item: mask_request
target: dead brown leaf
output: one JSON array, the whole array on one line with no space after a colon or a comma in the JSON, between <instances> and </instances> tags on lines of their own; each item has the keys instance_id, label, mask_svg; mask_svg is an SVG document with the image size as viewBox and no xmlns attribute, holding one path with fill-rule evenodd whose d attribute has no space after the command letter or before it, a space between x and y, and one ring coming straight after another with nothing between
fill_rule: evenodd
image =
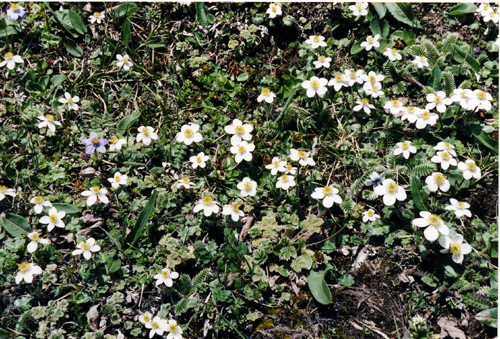
<instances>
[{"instance_id":1,"label":"dead brown leaf","mask_svg":"<svg viewBox=\"0 0 500 339\"><path fill-rule=\"evenodd\" d=\"M466 337L463 331L456 327L457 323L455 320L444 317L443 317L438 320L438 324L441 328L441 331L440 336L444 339L447 335L453 338L462 339L466 339Z\"/></svg>"}]
</instances>

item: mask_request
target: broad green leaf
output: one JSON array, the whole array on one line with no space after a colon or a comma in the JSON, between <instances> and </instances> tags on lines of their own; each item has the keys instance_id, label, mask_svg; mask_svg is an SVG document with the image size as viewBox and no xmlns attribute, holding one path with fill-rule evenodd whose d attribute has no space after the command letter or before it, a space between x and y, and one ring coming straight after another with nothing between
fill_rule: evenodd
<instances>
[{"instance_id":1,"label":"broad green leaf","mask_svg":"<svg viewBox=\"0 0 500 339\"><path fill-rule=\"evenodd\" d=\"M53 203L52 206L58 210L56 211L63 211L67 213L65 214L77 214L81 212L77 207L71 204L59 203ZM49 207L48 207L49 209L51 208Z\"/></svg>"},{"instance_id":2,"label":"broad green leaf","mask_svg":"<svg viewBox=\"0 0 500 339\"><path fill-rule=\"evenodd\" d=\"M131 2L121 4L118 8L117 7L114 13L114 16L118 19L131 16L139 10L139 8L136 4Z\"/></svg>"},{"instance_id":3,"label":"broad green leaf","mask_svg":"<svg viewBox=\"0 0 500 339\"><path fill-rule=\"evenodd\" d=\"M380 46L375 49L381 53L383 53L389 46L390 42L391 41L386 38L381 38L378 40L380 44Z\"/></svg>"},{"instance_id":4,"label":"broad green leaf","mask_svg":"<svg viewBox=\"0 0 500 339\"><path fill-rule=\"evenodd\" d=\"M436 91L440 91L442 89L441 82L442 78L442 74L441 70L437 64L435 64L431 71L431 75L428 81L427 85L431 87Z\"/></svg>"},{"instance_id":5,"label":"broad green leaf","mask_svg":"<svg viewBox=\"0 0 500 339\"><path fill-rule=\"evenodd\" d=\"M121 31L121 36L123 43L127 49L130 39L131 41L131 24L129 20L127 19L126 19L122 26Z\"/></svg>"},{"instance_id":6,"label":"broad green leaf","mask_svg":"<svg viewBox=\"0 0 500 339\"><path fill-rule=\"evenodd\" d=\"M445 271L445 276L448 278L457 278L458 276L458 275L452 267L448 265L447 265L444 267Z\"/></svg>"},{"instance_id":7,"label":"broad green leaf","mask_svg":"<svg viewBox=\"0 0 500 339\"><path fill-rule=\"evenodd\" d=\"M8 24L7 18L4 18L0 19L0 37L6 37L14 34L15 32L15 28L11 25Z\"/></svg>"},{"instance_id":8,"label":"broad green leaf","mask_svg":"<svg viewBox=\"0 0 500 339\"><path fill-rule=\"evenodd\" d=\"M133 228L126 238L125 243L121 246L126 249L128 246L133 246L142 234L145 226L154 209L156 199L158 191L154 190L152 195L148 202L144 208L140 213Z\"/></svg>"},{"instance_id":9,"label":"broad green leaf","mask_svg":"<svg viewBox=\"0 0 500 339\"><path fill-rule=\"evenodd\" d=\"M500 152L499 151L499 147L498 142L499 141L494 139L483 131L479 133L475 132L477 131L472 130L472 133L476 139L480 142L485 146L496 153Z\"/></svg>"},{"instance_id":10,"label":"broad green leaf","mask_svg":"<svg viewBox=\"0 0 500 339\"><path fill-rule=\"evenodd\" d=\"M354 279L350 274L345 276L344 276L338 280L339 284L345 286L349 287L353 285L354 283Z\"/></svg>"},{"instance_id":11,"label":"broad green leaf","mask_svg":"<svg viewBox=\"0 0 500 339\"><path fill-rule=\"evenodd\" d=\"M332 303L332 296L329 288L324 279L325 274L332 269L328 269L324 271L310 271L308 278L308 285L313 296L318 302L324 305L328 305Z\"/></svg>"},{"instance_id":12,"label":"broad green leaf","mask_svg":"<svg viewBox=\"0 0 500 339\"><path fill-rule=\"evenodd\" d=\"M237 81L242 82L246 81L247 79L248 81L249 75L247 73L243 73L241 74L237 77Z\"/></svg>"},{"instance_id":13,"label":"broad green leaf","mask_svg":"<svg viewBox=\"0 0 500 339\"><path fill-rule=\"evenodd\" d=\"M69 16L68 10L59 10L54 12L47 4L47 7L53 15L53 16L55 20L61 27L61 28L74 38L77 38L80 34L70 25L71 23Z\"/></svg>"},{"instance_id":14,"label":"broad green leaf","mask_svg":"<svg viewBox=\"0 0 500 339\"><path fill-rule=\"evenodd\" d=\"M312 214L308 216L307 219L302 222L303 226L308 230L311 230L317 233L321 232L321 226L324 222L323 219L319 218L318 218L314 215Z\"/></svg>"},{"instance_id":15,"label":"broad green leaf","mask_svg":"<svg viewBox=\"0 0 500 339\"><path fill-rule=\"evenodd\" d=\"M31 232L31 227L27 219L21 216L8 212L6 212L5 217L0 217L1 224L6 231L11 235L16 238L24 238L27 234Z\"/></svg>"},{"instance_id":16,"label":"broad green leaf","mask_svg":"<svg viewBox=\"0 0 500 339\"><path fill-rule=\"evenodd\" d=\"M205 12L205 7L204 2L197 2L195 3L196 9L197 17L199 24L203 27L204 27L208 24L206 10Z\"/></svg>"},{"instance_id":17,"label":"broad green leaf","mask_svg":"<svg viewBox=\"0 0 500 339\"><path fill-rule=\"evenodd\" d=\"M66 75L62 74L58 74L51 77L50 81L54 86L58 86L67 79Z\"/></svg>"},{"instance_id":18,"label":"broad green leaf","mask_svg":"<svg viewBox=\"0 0 500 339\"><path fill-rule=\"evenodd\" d=\"M416 27L417 28L422 29L422 27L414 15L411 3L385 3L386 7L395 19L412 27Z\"/></svg>"},{"instance_id":19,"label":"broad green leaf","mask_svg":"<svg viewBox=\"0 0 500 339\"><path fill-rule=\"evenodd\" d=\"M109 269L110 274L111 273L114 273L118 271L121 267L121 260L119 259L116 260L115 259Z\"/></svg>"},{"instance_id":20,"label":"broad green leaf","mask_svg":"<svg viewBox=\"0 0 500 339\"><path fill-rule=\"evenodd\" d=\"M68 14L69 18L72 26L75 31L81 35L85 34L87 31L87 29L81 18L75 11L69 9Z\"/></svg>"},{"instance_id":21,"label":"broad green leaf","mask_svg":"<svg viewBox=\"0 0 500 339\"><path fill-rule=\"evenodd\" d=\"M454 60L459 63L465 62L474 72L479 73L479 62L470 54L462 49L457 45L453 44L451 49L454 56Z\"/></svg>"},{"instance_id":22,"label":"broad green leaf","mask_svg":"<svg viewBox=\"0 0 500 339\"><path fill-rule=\"evenodd\" d=\"M498 238L496 238L491 240L491 248L490 255L493 259L494 258L498 259Z\"/></svg>"},{"instance_id":23,"label":"broad green leaf","mask_svg":"<svg viewBox=\"0 0 500 339\"><path fill-rule=\"evenodd\" d=\"M423 191L422 193L422 185L421 181L418 177L414 176L410 176L410 187L412 198L416 208L420 211L426 211L428 210L425 205L427 202L427 197Z\"/></svg>"},{"instance_id":24,"label":"broad green leaf","mask_svg":"<svg viewBox=\"0 0 500 339\"><path fill-rule=\"evenodd\" d=\"M299 272L303 269L310 270L312 265L312 259L310 255L306 254L301 254L303 255L299 256L293 260L290 266L293 269L297 272Z\"/></svg>"},{"instance_id":25,"label":"broad green leaf","mask_svg":"<svg viewBox=\"0 0 500 339\"><path fill-rule=\"evenodd\" d=\"M493 308L491 309L485 310L477 314L475 317L478 321L486 325L494 328L498 328L498 308Z\"/></svg>"},{"instance_id":26,"label":"broad green leaf","mask_svg":"<svg viewBox=\"0 0 500 339\"><path fill-rule=\"evenodd\" d=\"M437 285L435 281L434 282L433 278L427 276L423 276L421 279L424 283L431 287L436 287Z\"/></svg>"},{"instance_id":27,"label":"broad green leaf","mask_svg":"<svg viewBox=\"0 0 500 339\"><path fill-rule=\"evenodd\" d=\"M117 131L116 133L121 136L122 135L128 131L133 124L140 116L140 111L138 111L128 115L121 119L117 126Z\"/></svg>"},{"instance_id":28,"label":"broad green leaf","mask_svg":"<svg viewBox=\"0 0 500 339\"><path fill-rule=\"evenodd\" d=\"M403 40L407 46L410 46L414 44L416 39L416 35L415 34L412 30L405 28L403 32Z\"/></svg>"},{"instance_id":29,"label":"broad green leaf","mask_svg":"<svg viewBox=\"0 0 500 339\"><path fill-rule=\"evenodd\" d=\"M377 13L379 18L382 19L385 15L387 10L385 5L384 3L380 3L374 2L370 4L375 8L375 9Z\"/></svg>"},{"instance_id":30,"label":"broad green leaf","mask_svg":"<svg viewBox=\"0 0 500 339\"><path fill-rule=\"evenodd\" d=\"M362 43L366 41L366 37L363 37L363 38L357 41L351 48L350 53L352 54L356 54L366 49L364 48L366 47L362 47L361 44Z\"/></svg>"},{"instance_id":31,"label":"broad green leaf","mask_svg":"<svg viewBox=\"0 0 500 339\"><path fill-rule=\"evenodd\" d=\"M476 9L477 11L477 6L476 6L472 3L461 3L451 8L448 14L453 16L456 15L461 15L471 13L475 13Z\"/></svg>"},{"instance_id":32,"label":"broad green leaf","mask_svg":"<svg viewBox=\"0 0 500 339\"><path fill-rule=\"evenodd\" d=\"M378 19L380 18L376 16L371 20L370 24L370 28L372 32L374 35L378 34L382 37L387 37L389 33L389 26L388 22L384 19Z\"/></svg>"},{"instance_id":33,"label":"broad green leaf","mask_svg":"<svg viewBox=\"0 0 500 339\"><path fill-rule=\"evenodd\" d=\"M83 51L74 40L68 37L64 36L62 40L63 43L68 53L69 53L74 56L79 58L83 56Z\"/></svg>"}]
</instances>

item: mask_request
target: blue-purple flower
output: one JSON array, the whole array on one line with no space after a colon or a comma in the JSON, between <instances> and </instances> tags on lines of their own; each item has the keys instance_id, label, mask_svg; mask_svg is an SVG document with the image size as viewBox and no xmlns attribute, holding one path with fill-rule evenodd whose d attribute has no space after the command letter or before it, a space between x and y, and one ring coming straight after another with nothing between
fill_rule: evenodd
<instances>
[{"instance_id":1,"label":"blue-purple flower","mask_svg":"<svg viewBox=\"0 0 500 339\"><path fill-rule=\"evenodd\" d=\"M13 3L10 8L11 9L8 9L6 13L8 18L16 22L19 17L23 18L24 17L26 13L25 9L17 4Z\"/></svg>"},{"instance_id":2,"label":"blue-purple flower","mask_svg":"<svg viewBox=\"0 0 500 339\"><path fill-rule=\"evenodd\" d=\"M82 142L86 145L87 145L86 150L85 149L86 154L92 154L96 151L101 153L105 153L106 149L105 147L109 142L109 140L103 138L99 139L98 135L94 132L90 132L89 139L82 138L81 141Z\"/></svg>"}]
</instances>

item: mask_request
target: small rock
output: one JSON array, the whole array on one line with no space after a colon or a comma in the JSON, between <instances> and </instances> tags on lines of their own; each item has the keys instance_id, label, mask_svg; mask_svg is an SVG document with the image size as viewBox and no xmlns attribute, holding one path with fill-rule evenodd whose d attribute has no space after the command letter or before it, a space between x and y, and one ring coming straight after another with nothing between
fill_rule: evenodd
<instances>
[{"instance_id":1,"label":"small rock","mask_svg":"<svg viewBox=\"0 0 500 339\"><path fill-rule=\"evenodd\" d=\"M90 167L89 167L82 170L81 169L80 175L84 178L85 178L89 179L94 177L96 173L96 170L94 168Z\"/></svg>"}]
</instances>

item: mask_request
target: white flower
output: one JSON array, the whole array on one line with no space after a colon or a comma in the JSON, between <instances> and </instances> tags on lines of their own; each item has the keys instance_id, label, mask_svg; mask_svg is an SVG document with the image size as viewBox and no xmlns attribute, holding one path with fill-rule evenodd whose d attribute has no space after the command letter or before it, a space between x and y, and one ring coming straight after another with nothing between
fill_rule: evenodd
<instances>
[{"instance_id":1,"label":"white flower","mask_svg":"<svg viewBox=\"0 0 500 339\"><path fill-rule=\"evenodd\" d=\"M277 188L281 188L286 190L290 187L296 186L295 185L294 176L285 174L279 177L277 182L276 185Z\"/></svg>"},{"instance_id":2,"label":"white flower","mask_svg":"<svg viewBox=\"0 0 500 339\"><path fill-rule=\"evenodd\" d=\"M392 61L401 60L402 58L402 56L400 55L398 50L394 48L387 48L383 55L387 56L391 62Z\"/></svg>"},{"instance_id":3,"label":"white flower","mask_svg":"<svg viewBox=\"0 0 500 339\"><path fill-rule=\"evenodd\" d=\"M39 243L47 245L50 243L49 240L40 238L40 236L38 232L34 231L35 232L28 233L28 236L31 241L27 246L27 249L29 253L33 253L37 250L38 244Z\"/></svg>"},{"instance_id":4,"label":"white flower","mask_svg":"<svg viewBox=\"0 0 500 339\"><path fill-rule=\"evenodd\" d=\"M475 108L476 111L480 109L485 109L483 110L487 111L491 110L492 106L490 101L494 100L493 99L491 95L491 94L485 92L478 89L478 90L473 91L471 94L471 98L469 102L469 109L472 109L471 110Z\"/></svg>"},{"instance_id":5,"label":"white flower","mask_svg":"<svg viewBox=\"0 0 500 339\"><path fill-rule=\"evenodd\" d=\"M252 139L252 135L249 133L253 130L253 126L249 124L242 124L241 120L237 119L234 119L232 124L225 126L225 131L229 134L234 134L231 138L231 145L236 146L240 144L244 140L249 141Z\"/></svg>"},{"instance_id":6,"label":"white flower","mask_svg":"<svg viewBox=\"0 0 500 339\"><path fill-rule=\"evenodd\" d=\"M330 186L326 186L322 188L319 188L321 187L315 188L315 192L312 193L311 198L319 200L323 199L323 206L327 208L328 208L332 207L334 202L338 204L342 204L342 199L338 194L339 190L335 188Z\"/></svg>"},{"instance_id":7,"label":"white flower","mask_svg":"<svg viewBox=\"0 0 500 339\"><path fill-rule=\"evenodd\" d=\"M182 339L182 332L183 332L181 328L177 323L175 320L172 319L168 321L168 324L166 330L166 331L170 333L167 335L167 339Z\"/></svg>"},{"instance_id":8,"label":"white flower","mask_svg":"<svg viewBox=\"0 0 500 339\"><path fill-rule=\"evenodd\" d=\"M481 16L486 16L491 7L490 8L489 4L488 4L483 3L479 5L478 9L476 9L476 12L480 13Z\"/></svg>"},{"instance_id":9,"label":"white flower","mask_svg":"<svg viewBox=\"0 0 500 339\"><path fill-rule=\"evenodd\" d=\"M400 201L404 201L407 197L405 190L400 186L392 179L384 179L382 184L374 188L374 192L378 195L383 195L383 201L386 206L391 206L395 204L396 199Z\"/></svg>"},{"instance_id":10,"label":"white flower","mask_svg":"<svg viewBox=\"0 0 500 339\"><path fill-rule=\"evenodd\" d=\"M396 143L397 148L394 151L394 155L398 155L402 153L405 159L408 159L410 155L410 153L416 153L416 148L415 146L411 146L411 141L406 141L402 142Z\"/></svg>"},{"instance_id":11,"label":"white flower","mask_svg":"<svg viewBox=\"0 0 500 339\"><path fill-rule=\"evenodd\" d=\"M230 215L233 221L237 222L240 218L244 216L244 212L239 209L239 205L235 203L232 204L223 206L223 212L222 210L223 215Z\"/></svg>"},{"instance_id":12,"label":"white flower","mask_svg":"<svg viewBox=\"0 0 500 339\"><path fill-rule=\"evenodd\" d=\"M495 24L499 22L499 15L497 11L493 8L490 8L483 17L485 23L491 20L491 21L495 23Z\"/></svg>"},{"instance_id":13,"label":"white flower","mask_svg":"<svg viewBox=\"0 0 500 339\"><path fill-rule=\"evenodd\" d=\"M449 153L453 156L456 156L456 152L454 150L455 147L450 143L448 142L439 142L434 148L434 150L441 151L445 151Z\"/></svg>"},{"instance_id":14,"label":"white flower","mask_svg":"<svg viewBox=\"0 0 500 339\"><path fill-rule=\"evenodd\" d=\"M435 163L440 163L443 170L444 170L448 169L450 165L455 166L457 166L457 162L448 151L441 151L441 152L437 152L437 154L431 158L431 161Z\"/></svg>"},{"instance_id":15,"label":"white flower","mask_svg":"<svg viewBox=\"0 0 500 339\"><path fill-rule=\"evenodd\" d=\"M302 150L298 151L300 150L291 149L290 152L290 159L294 161L299 161L299 164L303 166L308 166L306 165L314 166L315 162L312 158L312 154Z\"/></svg>"},{"instance_id":16,"label":"white flower","mask_svg":"<svg viewBox=\"0 0 500 339\"><path fill-rule=\"evenodd\" d=\"M66 92L65 92L64 96L66 97L64 98L60 98L58 101L63 104L63 108L67 110L71 110L70 109L74 110L78 110L79 106L75 103L79 102L79 97L77 96L71 97L70 93Z\"/></svg>"},{"instance_id":17,"label":"white flower","mask_svg":"<svg viewBox=\"0 0 500 339\"><path fill-rule=\"evenodd\" d=\"M183 142L187 145L189 145L193 142L199 143L198 142L202 141L202 136L198 131L200 126L197 124L191 123L187 125L183 125L180 132L176 134L176 140L179 142Z\"/></svg>"},{"instance_id":18,"label":"white flower","mask_svg":"<svg viewBox=\"0 0 500 339\"><path fill-rule=\"evenodd\" d=\"M281 7L276 5L277 4L271 3L269 7L266 12L266 14L268 14L270 18L274 18L277 16L281 16L282 14L282 12Z\"/></svg>"},{"instance_id":19,"label":"white flower","mask_svg":"<svg viewBox=\"0 0 500 339\"><path fill-rule=\"evenodd\" d=\"M48 216L45 216L41 217L39 222L43 224L48 224L47 229L49 232L56 226L61 228L65 228L65 223L61 219L65 217L66 213L66 212L62 211L58 212L56 208L52 207L49 211Z\"/></svg>"},{"instance_id":20,"label":"white flower","mask_svg":"<svg viewBox=\"0 0 500 339\"><path fill-rule=\"evenodd\" d=\"M275 100L273 99L277 96L272 92L271 92L269 88L265 88L261 90L261 94L258 96L257 100L258 102L262 102L263 100L268 103L271 103Z\"/></svg>"},{"instance_id":21,"label":"white flower","mask_svg":"<svg viewBox=\"0 0 500 339\"><path fill-rule=\"evenodd\" d=\"M349 81L345 78L344 74L337 74L328 82L328 86L333 86L335 90L335 91L339 91L342 87L349 87Z\"/></svg>"},{"instance_id":22,"label":"white flower","mask_svg":"<svg viewBox=\"0 0 500 339\"><path fill-rule=\"evenodd\" d=\"M109 151L117 151L121 150L122 146L127 144L127 143L126 139L120 139L115 136L114 136L109 139Z\"/></svg>"},{"instance_id":23,"label":"white flower","mask_svg":"<svg viewBox=\"0 0 500 339\"><path fill-rule=\"evenodd\" d=\"M402 103L398 100L390 100L385 103L384 108L390 110L390 112L391 114L396 115L401 112L404 112L404 108Z\"/></svg>"},{"instance_id":24,"label":"white flower","mask_svg":"<svg viewBox=\"0 0 500 339\"><path fill-rule=\"evenodd\" d=\"M92 24L97 21L98 24L101 24L101 20L103 20L105 18L104 13L99 12L95 12L94 14L89 16L89 20L91 24Z\"/></svg>"},{"instance_id":25,"label":"white flower","mask_svg":"<svg viewBox=\"0 0 500 339\"><path fill-rule=\"evenodd\" d=\"M359 111L362 109L363 109L365 113L370 114L371 112L370 108L371 109L375 109L375 106L374 106L368 102L370 101L366 98L362 98L364 99L358 100L355 102L359 105L353 107L354 112L355 111Z\"/></svg>"},{"instance_id":26,"label":"white flower","mask_svg":"<svg viewBox=\"0 0 500 339\"><path fill-rule=\"evenodd\" d=\"M463 216L472 217L472 213L467 209L470 208L470 204L463 202L457 200L453 198L450 198L451 205L446 206L445 208L446 210L455 211L455 213L456 217L460 218Z\"/></svg>"},{"instance_id":27,"label":"white flower","mask_svg":"<svg viewBox=\"0 0 500 339\"><path fill-rule=\"evenodd\" d=\"M97 199L106 205L109 201L106 195L108 191L104 188L100 188L99 186L94 186L90 188L90 190L82 192L82 196L86 196L88 197L86 202L88 207L89 206L90 206L97 202Z\"/></svg>"},{"instance_id":28,"label":"white flower","mask_svg":"<svg viewBox=\"0 0 500 339\"><path fill-rule=\"evenodd\" d=\"M327 91L327 88L328 80L324 78L319 78L314 76L309 80L304 81L301 85L302 85L302 87L306 89L306 94L308 97L312 97L316 94L318 94L318 96L323 97Z\"/></svg>"},{"instance_id":29,"label":"white flower","mask_svg":"<svg viewBox=\"0 0 500 339\"><path fill-rule=\"evenodd\" d=\"M148 146L150 145L152 140L157 140L158 136L154 129L150 126L144 127L146 126L142 126L138 128L139 132L136 138L136 142L138 143L142 141L143 145Z\"/></svg>"},{"instance_id":30,"label":"white flower","mask_svg":"<svg viewBox=\"0 0 500 339\"><path fill-rule=\"evenodd\" d=\"M437 111L442 113L446 111L447 106L452 104L452 100L450 98L446 98L446 93L443 91L439 91L435 94L431 93L427 94L426 98L429 103L425 106L426 111L427 110L431 110L435 107Z\"/></svg>"},{"instance_id":31,"label":"white flower","mask_svg":"<svg viewBox=\"0 0 500 339\"><path fill-rule=\"evenodd\" d=\"M133 65L133 64L130 60L129 56L127 55L121 56L123 55L117 54L116 58L118 59L117 66L118 68L122 68L122 66L124 70L129 70Z\"/></svg>"},{"instance_id":32,"label":"white flower","mask_svg":"<svg viewBox=\"0 0 500 339\"><path fill-rule=\"evenodd\" d=\"M317 61L313 61L313 65L314 64L316 69L321 68L321 67L328 68L330 67L330 63L332 60L332 58L324 56L325 55L320 55Z\"/></svg>"},{"instance_id":33,"label":"white flower","mask_svg":"<svg viewBox=\"0 0 500 339\"><path fill-rule=\"evenodd\" d=\"M310 36L309 39L306 40L305 43L310 44L312 49L315 49L321 46L323 47L327 47L327 43L324 40L326 39L322 36L317 35L315 36Z\"/></svg>"},{"instance_id":34,"label":"white flower","mask_svg":"<svg viewBox=\"0 0 500 339\"><path fill-rule=\"evenodd\" d=\"M255 147L253 143L249 144L245 141L243 141L237 146L232 146L230 149L231 153L236 154L235 156L235 160L238 164L239 163L243 160L247 161L251 161L252 159L252 152L254 151Z\"/></svg>"},{"instance_id":35,"label":"white flower","mask_svg":"<svg viewBox=\"0 0 500 339\"><path fill-rule=\"evenodd\" d=\"M157 279L156 283L156 287L163 283L168 287L172 287L173 285L173 279L175 279L179 277L179 273L175 272L171 272L168 268L163 268L160 273L157 274L152 278Z\"/></svg>"},{"instance_id":36,"label":"white flower","mask_svg":"<svg viewBox=\"0 0 500 339\"><path fill-rule=\"evenodd\" d=\"M246 177L241 181L243 182L238 183L237 188L241 191L240 194L243 197L251 196L255 196L257 192L257 183L249 178L250 177Z\"/></svg>"},{"instance_id":37,"label":"white flower","mask_svg":"<svg viewBox=\"0 0 500 339\"><path fill-rule=\"evenodd\" d=\"M344 71L345 75L345 81L347 81L349 86L353 86L355 83L362 84L363 84L363 81L362 76L364 72L363 70L359 70L355 71L353 70L347 69Z\"/></svg>"},{"instance_id":38,"label":"white flower","mask_svg":"<svg viewBox=\"0 0 500 339\"><path fill-rule=\"evenodd\" d=\"M436 124L437 123L438 115L434 113L430 113L428 110L424 110L417 116L416 127L418 129L423 129L428 125L432 126Z\"/></svg>"},{"instance_id":39,"label":"white flower","mask_svg":"<svg viewBox=\"0 0 500 339\"><path fill-rule=\"evenodd\" d=\"M349 6L349 8L353 13L353 15L357 17L360 16L366 16L368 13L367 9L368 7L368 3L363 2L361 3L357 3L354 5Z\"/></svg>"},{"instance_id":40,"label":"white flower","mask_svg":"<svg viewBox=\"0 0 500 339\"><path fill-rule=\"evenodd\" d=\"M18 268L19 272L16 275L15 279L17 284L18 284L23 280L27 283L31 283L33 280L33 275L41 274L42 273L42 269L37 265L32 263L24 262L20 264L19 264Z\"/></svg>"},{"instance_id":41,"label":"white flower","mask_svg":"<svg viewBox=\"0 0 500 339\"><path fill-rule=\"evenodd\" d=\"M376 34L375 36L368 36L366 39L366 41L362 42L360 46L365 48L368 51L372 49L373 48L377 48L380 46L380 42L378 42L379 37L380 39L380 34Z\"/></svg>"},{"instance_id":42,"label":"white flower","mask_svg":"<svg viewBox=\"0 0 500 339\"><path fill-rule=\"evenodd\" d=\"M139 321L144 324L149 323L152 321L152 314L149 312L145 312L145 313L139 316Z\"/></svg>"},{"instance_id":43,"label":"white flower","mask_svg":"<svg viewBox=\"0 0 500 339\"><path fill-rule=\"evenodd\" d=\"M43 197L41 196L34 196L29 202L35 204L34 209L34 210L36 214L40 214L43 210L44 205L45 206L49 206L52 207L52 205L49 201L45 201Z\"/></svg>"},{"instance_id":44,"label":"white flower","mask_svg":"<svg viewBox=\"0 0 500 339\"><path fill-rule=\"evenodd\" d=\"M191 187L196 185L192 182L190 180L186 175L178 180L178 183L176 187L178 188L185 187L183 188L188 189Z\"/></svg>"},{"instance_id":45,"label":"white flower","mask_svg":"<svg viewBox=\"0 0 500 339\"><path fill-rule=\"evenodd\" d=\"M4 55L4 61L0 63L0 67L7 65L7 68L12 70L13 69L15 68L15 64L18 63L24 63L24 62L21 56L17 55L12 54L14 53L9 52Z\"/></svg>"},{"instance_id":46,"label":"white flower","mask_svg":"<svg viewBox=\"0 0 500 339\"><path fill-rule=\"evenodd\" d=\"M472 247L468 244L463 242L463 236L459 234L455 234L451 239L447 236L443 236L439 238L439 244L445 248L439 252L444 253L452 252L452 259L454 262L459 264L462 263L464 254L468 254L472 251Z\"/></svg>"},{"instance_id":47,"label":"white flower","mask_svg":"<svg viewBox=\"0 0 500 339\"><path fill-rule=\"evenodd\" d=\"M416 67L419 68L428 67L429 65L427 58L423 56L416 56L414 60L413 59L412 63L418 66Z\"/></svg>"},{"instance_id":48,"label":"white flower","mask_svg":"<svg viewBox=\"0 0 500 339\"><path fill-rule=\"evenodd\" d=\"M6 195L9 195L15 198L16 194L14 189L8 189L6 186L0 185L0 201L4 199Z\"/></svg>"},{"instance_id":49,"label":"white flower","mask_svg":"<svg viewBox=\"0 0 500 339\"><path fill-rule=\"evenodd\" d=\"M82 242L77 245L77 249L72 252L72 255L79 255L83 253L84 258L87 260L91 259L92 255L91 251L92 252L97 252L101 250L100 246L95 244L95 239L93 238L88 238L86 241Z\"/></svg>"},{"instance_id":50,"label":"white flower","mask_svg":"<svg viewBox=\"0 0 500 339\"><path fill-rule=\"evenodd\" d=\"M450 188L450 184L445 175L441 173L437 172L433 172L430 176L427 177L425 181L430 191L435 192L439 189L443 192L447 192Z\"/></svg>"},{"instance_id":51,"label":"white flower","mask_svg":"<svg viewBox=\"0 0 500 339\"><path fill-rule=\"evenodd\" d=\"M480 179L481 175L481 171L479 167L477 166L473 160L469 159L464 162L462 162L458 163L458 167L463 173L463 178L467 180L471 179L473 177L476 179Z\"/></svg>"},{"instance_id":52,"label":"white flower","mask_svg":"<svg viewBox=\"0 0 500 339\"><path fill-rule=\"evenodd\" d=\"M470 109L474 109L474 107L470 108L469 104L470 98L471 100L473 96L473 92L469 89L462 89L458 88L453 90L453 94L450 99L454 102L459 102L460 106L465 109L469 110Z\"/></svg>"},{"instance_id":53,"label":"white flower","mask_svg":"<svg viewBox=\"0 0 500 339\"><path fill-rule=\"evenodd\" d=\"M363 214L363 219L362 219L365 224L367 221L371 221L372 222L378 220L376 219L380 219L380 215L374 213L376 212L372 209L367 210L369 211L364 211Z\"/></svg>"},{"instance_id":54,"label":"white flower","mask_svg":"<svg viewBox=\"0 0 500 339\"><path fill-rule=\"evenodd\" d=\"M385 95L383 94L385 93L381 90L382 88L380 84L376 84L366 83L363 85L363 89L367 95L371 95L374 98Z\"/></svg>"},{"instance_id":55,"label":"white flower","mask_svg":"<svg viewBox=\"0 0 500 339\"><path fill-rule=\"evenodd\" d=\"M189 160L191 163L192 161L192 168L194 169L198 167L198 166L201 168L205 168L206 166L206 161L210 160L209 159L209 156L205 156L204 153L205 152L201 152L196 156L191 156Z\"/></svg>"},{"instance_id":56,"label":"white flower","mask_svg":"<svg viewBox=\"0 0 500 339\"><path fill-rule=\"evenodd\" d=\"M292 165L287 163L285 167L281 169L280 168L280 172L284 172L282 173L287 174L295 175L297 170L297 168L292 166Z\"/></svg>"},{"instance_id":57,"label":"white flower","mask_svg":"<svg viewBox=\"0 0 500 339\"><path fill-rule=\"evenodd\" d=\"M371 85L375 85L375 84L379 85L380 88L382 88L381 83L385 78L386 77L382 74L378 74L378 75L373 71L371 71L367 74L363 74L361 75L361 79L366 83L370 83Z\"/></svg>"},{"instance_id":58,"label":"white flower","mask_svg":"<svg viewBox=\"0 0 500 339\"><path fill-rule=\"evenodd\" d=\"M151 322L145 324L146 328L151 329L151 330L149 334L149 338L151 338L156 334L163 336L164 333L168 327L168 321L157 316L155 316Z\"/></svg>"},{"instance_id":59,"label":"white flower","mask_svg":"<svg viewBox=\"0 0 500 339\"><path fill-rule=\"evenodd\" d=\"M404 112L402 116L401 115L401 120L407 120L411 123L415 123L415 122L420 114L423 112L420 108L412 106L409 106L404 108Z\"/></svg>"},{"instance_id":60,"label":"white flower","mask_svg":"<svg viewBox=\"0 0 500 339\"><path fill-rule=\"evenodd\" d=\"M61 123L57 121L54 120L54 116L50 114L48 114L44 116L42 115L37 117L37 118L42 121L38 124L38 128L42 128L47 127L50 131L54 133L56 130L56 129L55 125L60 126L61 126Z\"/></svg>"},{"instance_id":61,"label":"white flower","mask_svg":"<svg viewBox=\"0 0 500 339\"><path fill-rule=\"evenodd\" d=\"M420 214L421 218L417 218L412 221L412 225L419 227L428 227L424 231L425 238L429 241L433 241L438 239L440 233L443 235L449 235L449 229L447 225L445 225L443 221L439 216L426 211L422 211L418 214Z\"/></svg>"},{"instance_id":62,"label":"white flower","mask_svg":"<svg viewBox=\"0 0 500 339\"><path fill-rule=\"evenodd\" d=\"M266 169L271 169L271 173L272 175L276 175L278 171L283 172L286 165L287 164L286 161L280 161L279 158L275 157L271 160L273 161L268 165L265 166Z\"/></svg>"},{"instance_id":63,"label":"white flower","mask_svg":"<svg viewBox=\"0 0 500 339\"><path fill-rule=\"evenodd\" d=\"M213 213L218 213L220 209L220 208L217 204L213 199L213 198L209 196L205 196L200 200L198 202L195 206L193 210L196 213L200 211L200 210L204 210L204 215L208 217L209 216Z\"/></svg>"},{"instance_id":64,"label":"white flower","mask_svg":"<svg viewBox=\"0 0 500 339\"><path fill-rule=\"evenodd\" d=\"M128 176L126 175L121 175L120 172L116 172L113 177L114 178L108 178L108 180L112 185L113 188L117 188L121 185L126 185L127 183Z\"/></svg>"}]
</instances>

